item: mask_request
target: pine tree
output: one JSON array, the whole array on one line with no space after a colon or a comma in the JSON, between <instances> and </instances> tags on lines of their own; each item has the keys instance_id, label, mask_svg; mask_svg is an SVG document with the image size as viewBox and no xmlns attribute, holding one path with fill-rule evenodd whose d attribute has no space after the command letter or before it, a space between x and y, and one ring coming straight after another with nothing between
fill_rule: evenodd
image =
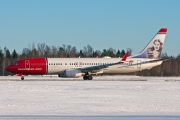
<instances>
[{"instance_id":1,"label":"pine tree","mask_svg":"<svg viewBox=\"0 0 180 120\"><path fill-rule=\"evenodd\" d=\"M120 57L120 53L121 54L119 49L116 54L116 57Z\"/></svg>"},{"instance_id":2,"label":"pine tree","mask_svg":"<svg viewBox=\"0 0 180 120\"><path fill-rule=\"evenodd\" d=\"M6 49L5 53L6 51L6 58L10 59L11 57L11 55L9 49Z\"/></svg>"},{"instance_id":3,"label":"pine tree","mask_svg":"<svg viewBox=\"0 0 180 120\"><path fill-rule=\"evenodd\" d=\"M12 53L12 58L15 59L19 56L18 55L15 49L14 49Z\"/></svg>"},{"instance_id":4,"label":"pine tree","mask_svg":"<svg viewBox=\"0 0 180 120\"><path fill-rule=\"evenodd\" d=\"M121 56L119 57L123 57L125 55L125 51L123 49L121 52Z\"/></svg>"},{"instance_id":5,"label":"pine tree","mask_svg":"<svg viewBox=\"0 0 180 120\"><path fill-rule=\"evenodd\" d=\"M83 50L80 50L79 57L84 57L84 55L82 51Z\"/></svg>"}]
</instances>

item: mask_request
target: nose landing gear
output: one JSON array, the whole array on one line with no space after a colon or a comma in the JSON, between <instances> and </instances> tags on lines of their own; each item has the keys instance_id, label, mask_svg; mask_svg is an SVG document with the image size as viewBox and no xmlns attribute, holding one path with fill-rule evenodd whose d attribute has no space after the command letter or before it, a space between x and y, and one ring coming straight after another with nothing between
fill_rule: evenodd
<instances>
[{"instance_id":1,"label":"nose landing gear","mask_svg":"<svg viewBox=\"0 0 180 120\"><path fill-rule=\"evenodd\" d=\"M24 80L24 76L21 76L21 80Z\"/></svg>"}]
</instances>

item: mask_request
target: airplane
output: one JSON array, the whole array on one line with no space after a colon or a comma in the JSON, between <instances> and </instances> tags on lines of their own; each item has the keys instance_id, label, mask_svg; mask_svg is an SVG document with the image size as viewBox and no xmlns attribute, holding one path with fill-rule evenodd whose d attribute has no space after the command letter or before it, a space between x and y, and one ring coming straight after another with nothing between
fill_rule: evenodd
<instances>
[{"instance_id":1,"label":"airplane","mask_svg":"<svg viewBox=\"0 0 180 120\"><path fill-rule=\"evenodd\" d=\"M161 59L160 57L162 50L167 31L167 28L161 28L157 33L142 51L138 54L131 56L128 57L129 52L126 53L122 59L120 58L111 58L107 57L103 58L28 58L20 60L17 61L6 67L6 70L15 74L19 74L23 76L21 76L21 80L25 80L23 75L36 75L55 74L59 77L74 78L83 77L84 80L91 80L93 79L92 75L105 74L114 74L127 73L145 70L146 69L150 69L161 64L164 60L168 60L166 59Z\"/></svg>"}]
</instances>

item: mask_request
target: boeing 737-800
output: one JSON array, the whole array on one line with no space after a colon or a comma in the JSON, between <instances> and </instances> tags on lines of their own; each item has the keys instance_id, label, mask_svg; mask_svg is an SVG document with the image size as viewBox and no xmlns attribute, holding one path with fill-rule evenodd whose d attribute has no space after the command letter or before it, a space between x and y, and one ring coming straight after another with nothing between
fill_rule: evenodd
<instances>
[{"instance_id":1,"label":"boeing 737-800","mask_svg":"<svg viewBox=\"0 0 180 120\"><path fill-rule=\"evenodd\" d=\"M6 67L6 70L15 74L37 75L52 74L56 74L60 77L69 77L73 78L78 77L83 77L84 80L93 80L92 75L103 74L114 74L127 73L145 70L146 69L150 69L161 64L163 60L164 59L160 59L160 57L164 42L167 30L167 28L161 28L158 32L148 44L141 53L131 56L127 57L128 53L121 59L122 58L30 58L19 60L10 65ZM21 79L23 80L24 78L22 75Z\"/></svg>"}]
</instances>

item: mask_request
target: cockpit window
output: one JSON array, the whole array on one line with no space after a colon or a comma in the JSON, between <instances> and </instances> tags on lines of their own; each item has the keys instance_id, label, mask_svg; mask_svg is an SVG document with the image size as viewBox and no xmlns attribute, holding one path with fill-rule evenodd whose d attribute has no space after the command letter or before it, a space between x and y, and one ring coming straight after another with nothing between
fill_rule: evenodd
<instances>
[{"instance_id":1,"label":"cockpit window","mask_svg":"<svg viewBox=\"0 0 180 120\"><path fill-rule=\"evenodd\" d=\"M15 62L13 63L11 64L13 65L17 65L15 66L19 65L19 62Z\"/></svg>"}]
</instances>

